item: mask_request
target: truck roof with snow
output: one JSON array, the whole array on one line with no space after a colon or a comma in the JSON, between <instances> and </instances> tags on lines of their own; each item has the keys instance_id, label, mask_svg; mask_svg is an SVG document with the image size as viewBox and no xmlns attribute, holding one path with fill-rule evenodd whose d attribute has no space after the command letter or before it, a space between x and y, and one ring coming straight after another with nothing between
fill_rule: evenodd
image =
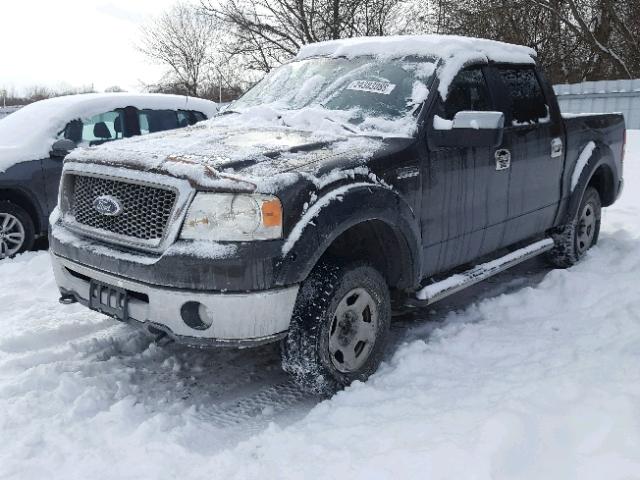
<instances>
[{"instance_id":1,"label":"truck roof with snow","mask_svg":"<svg viewBox=\"0 0 640 480\"><path fill-rule=\"evenodd\" d=\"M215 119L186 128L73 151L65 161L59 205L51 220L51 251L62 302L77 302L126 322L142 326L156 335L196 346L251 346L281 341L284 367L303 388L316 391L335 388L369 376L381 362L393 310L428 305L535 255L544 254L558 267L573 265L597 242L602 208L613 204L621 190L625 130L622 115L606 114L563 119L553 91L536 64L533 49L485 40L443 36L418 36L339 40L304 46L294 60L274 70Z\"/></svg>"}]
</instances>

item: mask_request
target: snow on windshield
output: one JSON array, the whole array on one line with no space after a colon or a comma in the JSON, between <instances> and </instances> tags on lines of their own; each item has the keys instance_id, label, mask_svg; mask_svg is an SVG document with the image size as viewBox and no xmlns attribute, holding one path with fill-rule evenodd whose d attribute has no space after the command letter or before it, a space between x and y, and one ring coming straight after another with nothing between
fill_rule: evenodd
<instances>
[{"instance_id":1,"label":"snow on windshield","mask_svg":"<svg viewBox=\"0 0 640 480\"><path fill-rule=\"evenodd\" d=\"M229 108L233 110L242 111L261 105L287 111L321 107L325 116L359 132L387 136L411 136L415 129L415 113L428 94L435 70L435 58L409 56L381 61L373 57L366 56L352 59L340 58L310 58L292 62L273 71Z\"/></svg>"}]
</instances>

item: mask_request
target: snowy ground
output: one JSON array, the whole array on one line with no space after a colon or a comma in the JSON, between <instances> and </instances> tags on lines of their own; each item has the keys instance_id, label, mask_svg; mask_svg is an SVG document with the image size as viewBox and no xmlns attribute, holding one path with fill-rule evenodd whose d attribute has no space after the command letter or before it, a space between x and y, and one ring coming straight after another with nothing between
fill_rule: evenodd
<instances>
[{"instance_id":1,"label":"snowy ground","mask_svg":"<svg viewBox=\"0 0 640 480\"><path fill-rule=\"evenodd\" d=\"M357 384L328 400L298 395L278 368L277 352L271 347L255 351L198 351L171 345L160 348L129 327L77 307L60 307L46 252L30 253L0 265L0 478L34 479L309 478L596 479L640 479L640 148L640 132L630 132L625 174L627 182L622 200L604 213L601 242L580 265L565 271L551 271L539 260L533 260L394 326L395 345L379 373L364 384Z\"/></svg>"}]
</instances>

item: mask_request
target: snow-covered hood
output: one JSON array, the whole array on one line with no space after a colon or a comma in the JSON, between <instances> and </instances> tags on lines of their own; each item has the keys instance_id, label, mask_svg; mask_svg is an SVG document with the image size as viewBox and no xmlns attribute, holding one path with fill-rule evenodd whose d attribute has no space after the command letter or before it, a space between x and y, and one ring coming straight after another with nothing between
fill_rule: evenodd
<instances>
[{"instance_id":1,"label":"snow-covered hood","mask_svg":"<svg viewBox=\"0 0 640 480\"><path fill-rule=\"evenodd\" d=\"M358 161L363 165L384 143L382 139L356 134L348 131L333 120L318 118L308 124L278 115L268 120L245 113L240 115L230 114L188 128L133 138L89 148L78 149L67 157L68 162L84 162L105 164L163 173L190 180L200 187L233 189L239 185L244 190L249 184L254 189L270 192L283 184L295 181L296 173L313 171L315 165L341 158Z\"/></svg>"}]
</instances>

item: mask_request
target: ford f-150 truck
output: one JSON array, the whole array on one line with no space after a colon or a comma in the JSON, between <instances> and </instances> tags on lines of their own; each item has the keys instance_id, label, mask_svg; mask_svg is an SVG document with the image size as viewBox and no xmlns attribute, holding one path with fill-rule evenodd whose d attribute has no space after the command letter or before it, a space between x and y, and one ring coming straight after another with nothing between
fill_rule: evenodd
<instances>
[{"instance_id":1,"label":"ford f-150 truck","mask_svg":"<svg viewBox=\"0 0 640 480\"><path fill-rule=\"evenodd\" d=\"M529 48L484 40L442 36L413 36L332 41L304 46L293 61L274 70L217 118L183 129L74 151L65 162L58 207L51 219L51 254L63 304L77 302L125 322L141 325L152 333L194 346L251 346L281 341L282 365L303 388L314 391L331 390L368 377L381 362L393 309L428 305L535 255L544 254L558 267L572 266L597 242L602 208L613 204L621 192L625 127L622 115L608 114L562 117L552 89L536 65L536 53Z\"/></svg>"}]
</instances>

